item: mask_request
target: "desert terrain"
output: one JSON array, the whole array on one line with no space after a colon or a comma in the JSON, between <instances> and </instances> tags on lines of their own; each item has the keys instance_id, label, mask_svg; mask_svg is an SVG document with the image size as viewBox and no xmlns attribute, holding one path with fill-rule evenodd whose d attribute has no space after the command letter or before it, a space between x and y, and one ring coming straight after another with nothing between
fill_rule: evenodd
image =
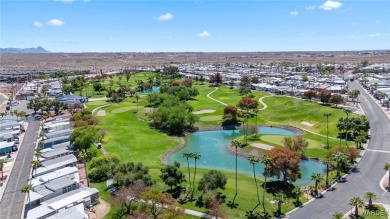
<instances>
[{"instance_id":1,"label":"desert terrain","mask_svg":"<svg viewBox=\"0 0 390 219\"><path fill-rule=\"evenodd\" d=\"M355 64L359 63L363 60L367 60L371 63L382 63L390 61L390 51L386 50L379 51L349 51L327 52L258 52L226 53L196 53L192 52L184 53L56 53L34 54L0 54L0 74L14 74L41 72L70 71L77 70L81 71L88 70L92 72L104 72L136 67L145 66L154 67L174 63L190 63L213 64L218 63L222 64L227 63L239 63L264 64L288 62L292 63L311 64L323 63L326 64Z\"/></svg>"}]
</instances>

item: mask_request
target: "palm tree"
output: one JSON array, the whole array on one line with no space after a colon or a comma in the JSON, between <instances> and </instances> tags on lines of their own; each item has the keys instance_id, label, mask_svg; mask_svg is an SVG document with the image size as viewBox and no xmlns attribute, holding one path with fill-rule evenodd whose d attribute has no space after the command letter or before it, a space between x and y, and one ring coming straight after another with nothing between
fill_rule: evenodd
<instances>
[{"instance_id":1,"label":"palm tree","mask_svg":"<svg viewBox=\"0 0 390 219\"><path fill-rule=\"evenodd\" d=\"M300 206L301 205L300 200L299 201L300 196L303 192L301 188L302 187L297 186L291 191L295 194L296 200L296 206Z\"/></svg>"},{"instance_id":2,"label":"palm tree","mask_svg":"<svg viewBox=\"0 0 390 219\"><path fill-rule=\"evenodd\" d=\"M345 134L345 139L346 145L348 148L348 133L349 127L348 120L348 116L351 112L350 110L346 109L344 109L344 111L346 114L346 119Z\"/></svg>"},{"instance_id":3,"label":"palm tree","mask_svg":"<svg viewBox=\"0 0 390 219\"><path fill-rule=\"evenodd\" d=\"M194 166L194 172L192 184L193 183L192 189L193 187L191 194L191 199L193 199L193 195L195 188L194 190L195 186L195 182L196 170L196 166L197 160L198 160L202 157L200 156L202 155L197 152L193 152L192 151L191 156L194 160L195 161Z\"/></svg>"},{"instance_id":4,"label":"palm tree","mask_svg":"<svg viewBox=\"0 0 390 219\"><path fill-rule=\"evenodd\" d=\"M331 113L324 113L324 116L326 116L327 122L327 143L326 148L329 148L329 143L328 128L328 120L330 115L331 117Z\"/></svg>"},{"instance_id":5,"label":"palm tree","mask_svg":"<svg viewBox=\"0 0 390 219\"><path fill-rule=\"evenodd\" d=\"M32 160L31 163L33 166L34 172L35 170L35 176L36 174L37 169L41 164L39 160Z\"/></svg>"},{"instance_id":6,"label":"palm tree","mask_svg":"<svg viewBox=\"0 0 390 219\"><path fill-rule=\"evenodd\" d=\"M311 176L311 180L314 180L315 182L315 195L317 198L318 194L318 185L323 179L322 175L319 173L313 173Z\"/></svg>"},{"instance_id":7,"label":"palm tree","mask_svg":"<svg viewBox=\"0 0 390 219\"><path fill-rule=\"evenodd\" d=\"M323 161L323 162L326 166L326 179L325 177L326 188L330 187L329 186L329 166L330 166L332 162L330 159L326 159L324 160Z\"/></svg>"},{"instance_id":8,"label":"palm tree","mask_svg":"<svg viewBox=\"0 0 390 219\"><path fill-rule=\"evenodd\" d=\"M14 110L13 113L17 118L17 122L19 119L19 111L18 110Z\"/></svg>"},{"instance_id":9,"label":"palm tree","mask_svg":"<svg viewBox=\"0 0 390 219\"><path fill-rule=\"evenodd\" d=\"M138 115L138 105L140 96L137 94L135 96L136 102L136 106L137 108L136 109Z\"/></svg>"},{"instance_id":10,"label":"palm tree","mask_svg":"<svg viewBox=\"0 0 390 219\"><path fill-rule=\"evenodd\" d=\"M0 182L3 178L3 169L4 165L6 162L6 160L4 159L0 159L0 167L1 175Z\"/></svg>"},{"instance_id":11,"label":"palm tree","mask_svg":"<svg viewBox=\"0 0 390 219\"><path fill-rule=\"evenodd\" d=\"M390 163L386 163L384 166L384 168L387 172L388 170L388 182L387 187L390 187Z\"/></svg>"},{"instance_id":12,"label":"palm tree","mask_svg":"<svg viewBox=\"0 0 390 219\"><path fill-rule=\"evenodd\" d=\"M42 154L41 150L42 152L42 148L38 148L36 149L35 150L34 155L37 159L38 161L39 159L39 158Z\"/></svg>"},{"instance_id":13,"label":"palm tree","mask_svg":"<svg viewBox=\"0 0 390 219\"><path fill-rule=\"evenodd\" d=\"M28 203L29 201L30 209L31 209L30 193L31 190L32 192L33 188L31 184L27 184L23 185L23 186L21 190L22 193L27 193Z\"/></svg>"},{"instance_id":14,"label":"palm tree","mask_svg":"<svg viewBox=\"0 0 390 219\"><path fill-rule=\"evenodd\" d=\"M271 158L265 155L262 159L261 162L265 165L263 174L264 178L263 189L263 195L262 199L263 198L262 202L263 206L263 213L266 213L265 204L265 194L266 188L267 178L270 174L268 170L267 172L266 166L270 163L272 162Z\"/></svg>"},{"instance_id":15,"label":"palm tree","mask_svg":"<svg viewBox=\"0 0 390 219\"><path fill-rule=\"evenodd\" d=\"M350 205L354 207L355 209L355 218L359 218L359 214L358 213L359 207L362 207L364 203L360 197L352 197L354 198L350 199L349 204Z\"/></svg>"},{"instance_id":16,"label":"palm tree","mask_svg":"<svg viewBox=\"0 0 390 219\"><path fill-rule=\"evenodd\" d=\"M260 204L260 200L259 196L258 187L256 175L255 168L256 163L260 162L259 161L259 159L257 157L251 156L248 159L248 161L252 164L253 168L253 174L256 187L257 197L258 202L256 206L252 209L252 213Z\"/></svg>"},{"instance_id":17,"label":"palm tree","mask_svg":"<svg viewBox=\"0 0 390 219\"><path fill-rule=\"evenodd\" d=\"M337 174L336 173L337 178L338 178L342 177L340 175L340 171L342 164L344 164L347 160L347 155L343 153L339 152L335 153L337 154L333 154L332 159L332 160L336 162Z\"/></svg>"},{"instance_id":18,"label":"palm tree","mask_svg":"<svg viewBox=\"0 0 390 219\"><path fill-rule=\"evenodd\" d=\"M372 201L373 199L377 199L378 198L376 194L373 192L366 192L364 195L364 197L368 199L368 204L369 202L368 207L371 208L372 206Z\"/></svg>"},{"instance_id":19,"label":"palm tree","mask_svg":"<svg viewBox=\"0 0 390 219\"><path fill-rule=\"evenodd\" d=\"M190 157L191 159L191 153L189 152L185 152L184 154L183 152L183 157L185 157L187 161L188 173L189 174L188 177L188 181L190 185L190 187L189 191L186 196L187 198L188 194L190 194L192 190L191 178L190 174L189 159Z\"/></svg>"},{"instance_id":20,"label":"palm tree","mask_svg":"<svg viewBox=\"0 0 390 219\"><path fill-rule=\"evenodd\" d=\"M342 219L344 215L340 212L336 212L332 214L332 219Z\"/></svg>"},{"instance_id":21,"label":"palm tree","mask_svg":"<svg viewBox=\"0 0 390 219\"><path fill-rule=\"evenodd\" d=\"M234 205L236 197L238 193L238 162L238 147L242 148L244 144L242 142L235 140L234 139L231 143L231 146L234 147L235 147L235 174L236 172L235 177L236 181L235 182L235 195L233 199L232 204Z\"/></svg>"}]
</instances>

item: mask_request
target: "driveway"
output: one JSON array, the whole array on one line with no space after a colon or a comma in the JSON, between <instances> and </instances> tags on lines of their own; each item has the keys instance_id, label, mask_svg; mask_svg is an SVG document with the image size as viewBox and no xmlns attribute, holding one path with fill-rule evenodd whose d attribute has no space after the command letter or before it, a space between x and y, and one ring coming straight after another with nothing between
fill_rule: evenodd
<instances>
[{"instance_id":1,"label":"driveway","mask_svg":"<svg viewBox=\"0 0 390 219\"><path fill-rule=\"evenodd\" d=\"M377 193L378 199L374 201L383 203L390 204L390 194L385 192L379 187L379 183L385 172L383 168L385 163L390 161L390 153L385 153L390 150L390 123L389 119L368 94L355 82L349 82L350 89L359 89L361 93L359 96L359 100L361 101L361 105L370 123L371 129L371 139L369 142L368 149L379 150L385 151L386 152L376 152L368 150L363 158L357 167L357 171L352 173L347 176L347 182L338 184L335 190L330 192L325 193L323 198L315 200L302 208L288 215L288 218L304 219L329 219L334 212L338 211L344 213L352 209L348 204L349 200L354 196L359 196L363 198L364 193L369 192Z\"/></svg>"}]
</instances>

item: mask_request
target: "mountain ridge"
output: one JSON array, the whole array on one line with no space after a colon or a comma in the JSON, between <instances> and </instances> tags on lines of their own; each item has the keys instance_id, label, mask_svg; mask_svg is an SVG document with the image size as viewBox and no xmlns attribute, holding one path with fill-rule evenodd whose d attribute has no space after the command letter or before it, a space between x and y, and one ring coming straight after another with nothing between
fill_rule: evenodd
<instances>
[{"instance_id":1,"label":"mountain ridge","mask_svg":"<svg viewBox=\"0 0 390 219\"><path fill-rule=\"evenodd\" d=\"M39 46L38 47L24 48L0 48L0 53L6 54L5 53L21 54L38 53L50 53L50 51L45 50L43 47Z\"/></svg>"}]
</instances>

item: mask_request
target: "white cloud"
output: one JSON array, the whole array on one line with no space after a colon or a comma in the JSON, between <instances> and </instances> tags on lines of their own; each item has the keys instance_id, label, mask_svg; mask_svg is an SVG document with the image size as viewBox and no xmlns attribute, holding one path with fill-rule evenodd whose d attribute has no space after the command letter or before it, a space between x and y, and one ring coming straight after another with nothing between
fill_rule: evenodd
<instances>
[{"instance_id":1,"label":"white cloud","mask_svg":"<svg viewBox=\"0 0 390 219\"><path fill-rule=\"evenodd\" d=\"M33 22L33 26L39 28L43 26L41 22L35 21Z\"/></svg>"},{"instance_id":2,"label":"white cloud","mask_svg":"<svg viewBox=\"0 0 390 219\"><path fill-rule=\"evenodd\" d=\"M369 37L379 37L386 36L389 34L383 33L376 33L374 34L370 34Z\"/></svg>"},{"instance_id":3,"label":"white cloud","mask_svg":"<svg viewBox=\"0 0 390 219\"><path fill-rule=\"evenodd\" d=\"M73 0L55 0L53 1L65 3L71 3L75 1Z\"/></svg>"},{"instance_id":4,"label":"white cloud","mask_svg":"<svg viewBox=\"0 0 390 219\"><path fill-rule=\"evenodd\" d=\"M197 35L201 38L206 38L211 36L211 35L208 31L204 31L200 33Z\"/></svg>"},{"instance_id":5,"label":"white cloud","mask_svg":"<svg viewBox=\"0 0 390 219\"><path fill-rule=\"evenodd\" d=\"M62 21L58 19L52 19L50 20L46 23L50 26L63 26L65 23Z\"/></svg>"},{"instance_id":6,"label":"white cloud","mask_svg":"<svg viewBox=\"0 0 390 219\"><path fill-rule=\"evenodd\" d=\"M157 18L157 20L162 21L168 21L173 19L173 15L170 13L166 13L161 15Z\"/></svg>"},{"instance_id":7,"label":"white cloud","mask_svg":"<svg viewBox=\"0 0 390 219\"><path fill-rule=\"evenodd\" d=\"M306 5L305 10L313 10L317 7L313 5L314 6L307 6Z\"/></svg>"},{"instance_id":8,"label":"white cloud","mask_svg":"<svg viewBox=\"0 0 390 219\"><path fill-rule=\"evenodd\" d=\"M298 15L298 11L291 11L290 14L292 16L297 16Z\"/></svg>"},{"instance_id":9,"label":"white cloud","mask_svg":"<svg viewBox=\"0 0 390 219\"><path fill-rule=\"evenodd\" d=\"M343 5L341 2L329 0L327 1L320 6L318 7L324 10L330 11L331 10L339 8Z\"/></svg>"}]
</instances>

